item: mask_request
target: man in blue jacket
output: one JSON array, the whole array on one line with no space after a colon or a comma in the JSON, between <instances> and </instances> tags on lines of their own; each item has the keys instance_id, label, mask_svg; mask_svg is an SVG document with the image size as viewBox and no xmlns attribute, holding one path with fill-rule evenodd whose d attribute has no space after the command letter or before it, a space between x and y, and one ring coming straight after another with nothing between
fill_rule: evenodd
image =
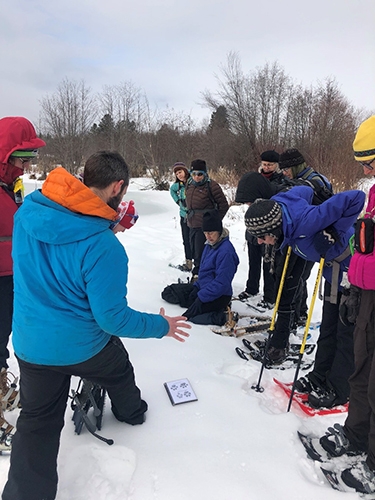
<instances>
[{"instance_id":1,"label":"man in blue jacket","mask_svg":"<svg viewBox=\"0 0 375 500\"><path fill-rule=\"evenodd\" d=\"M28 196L16 215L13 235L14 289L13 344L19 364L21 377L20 388L22 408L13 440L9 476L2 496L3 500L54 500L57 492L57 458L60 438L72 375L87 379L104 387L110 396L113 415L120 421L133 425L142 424L148 407L135 383L133 368L123 344L118 337L146 338L160 338L167 336L183 341L189 335L180 328L190 328L181 317L166 317L162 308L159 315L139 312L127 306L127 291L128 259L124 248L109 227L117 216L116 210L129 184L128 166L118 153L102 151L90 156L85 166L84 176L85 184L60 167L50 173L42 188Z\"/></svg>"},{"instance_id":2,"label":"man in blue jacket","mask_svg":"<svg viewBox=\"0 0 375 500\"><path fill-rule=\"evenodd\" d=\"M339 306L344 283L343 276L347 271L351 256L348 242L354 231L353 225L362 209L365 199L364 193L360 191L349 191L336 194L320 205L312 205L313 190L305 185L276 195L269 200L258 200L250 206L245 215L245 223L248 231L257 237L258 241L279 246L281 252L289 245L295 254L310 261L318 262L323 255L326 262L323 273L325 281L323 313L317 352L313 371L298 381L297 390L309 393L308 399L310 404L316 408L336 406L347 402L349 395L348 379L354 370L353 347L353 326L343 325L339 320ZM271 339L269 349L287 352L288 336L281 338L275 335Z\"/></svg>"}]
</instances>

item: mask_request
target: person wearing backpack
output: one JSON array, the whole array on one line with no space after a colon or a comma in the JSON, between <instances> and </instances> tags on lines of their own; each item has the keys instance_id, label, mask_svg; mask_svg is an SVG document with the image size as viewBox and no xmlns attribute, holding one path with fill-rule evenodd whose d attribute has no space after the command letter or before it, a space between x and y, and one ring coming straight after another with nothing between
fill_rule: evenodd
<instances>
[{"instance_id":1,"label":"person wearing backpack","mask_svg":"<svg viewBox=\"0 0 375 500\"><path fill-rule=\"evenodd\" d=\"M298 391L308 393L308 403L315 408L328 408L346 403L349 396L349 386L348 379L354 370L353 347L353 325L344 325L339 318L340 302L348 284L345 277L351 258L349 241L354 232L353 226L364 205L365 197L364 193L358 190L346 191L335 195L320 205L312 206L313 190L306 186L299 186L273 196L270 200L259 199L249 207L245 215L246 229L260 241L275 246L283 253L288 245L296 255L313 262L318 262L324 257L323 275L325 279L323 311L314 368L306 377L300 377L295 386ZM277 350L286 357L288 350L288 335L283 337L275 330L270 341L267 356L272 356Z\"/></svg>"},{"instance_id":2,"label":"person wearing backpack","mask_svg":"<svg viewBox=\"0 0 375 500\"><path fill-rule=\"evenodd\" d=\"M180 267L182 271L188 272L192 271L192 252L190 242L190 230L187 221L186 190L186 186L190 178L189 172L184 163L178 162L173 165L173 172L175 176L175 181L170 187L170 193L172 198L179 207L180 219L180 224L183 243L185 256L185 262Z\"/></svg>"},{"instance_id":3,"label":"person wearing backpack","mask_svg":"<svg viewBox=\"0 0 375 500\"><path fill-rule=\"evenodd\" d=\"M321 203L333 195L332 185L326 177L312 168L313 167L307 165L305 159L298 149L291 148L286 150L280 154L280 169L283 173L285 177L284 181L287 185L294 182L303 182L313 187L315 193L315 197L318 197ZM306 282L310 275L311 270L313 266L310 266L310 271L306 273L304 283L302 284L300 292L301 296L301 309L300 316L302 320L307 320L307 297L308 295Z\"/></svg>"},{"instance_id":4,"label":"person wearing backpack","mask_svg":"<svg viewBox=\"0 0 375 500\"><path fill-rule=\"evenodd\" d=\"M280 159L279 166L285 176L291 179L301 179L309 181L313 180L317 182L332 192L332 186L328 179L322 174L313 169L312 167L307 165L305 159L298 149L291 148L286 150L280 154Z\"/></svg>"},{"instance_id":5,"label":"person wearing backpack","mask_svg":"<svg viewBox=\"0 0 375 500\"><path fill-rule=\"evenodd\" d=\"M217 210L222 221L229 208L227 200L219 184L208 177L206 161L199 159L192 161L190 170L191 178L188 183L186 190L186 202L188 211L187 216L187 222L190 229L190 240L194 263L192 271L193 281L197 281L199 270L200 262L206 239L202 229L203 214L208 211L213 211Z\"/></svg>"}]
</instances>

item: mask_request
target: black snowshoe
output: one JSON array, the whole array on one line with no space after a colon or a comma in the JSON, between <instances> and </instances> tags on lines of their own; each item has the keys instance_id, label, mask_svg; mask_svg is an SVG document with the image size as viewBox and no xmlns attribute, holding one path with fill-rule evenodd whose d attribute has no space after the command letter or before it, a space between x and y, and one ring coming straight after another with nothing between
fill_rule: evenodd
<instances>
[{"instance_id":1,"label":"black snowshoe","mask_svg":"<svg viewBox=\"0 0 375 500\"><path fill-rule=\"evenodd\" d=\"M74 423L76 434L80 434L84 425L91 434L110 445L114 444L114 440L105 438L96 433L96 430L101 430L105 399L106 395L106 390L99 385L91 382L86 379L80 379L77 390L72 390L71 399L72 397L71 407L73 411L72 419ZM94 419L94 422L88 415L91 408Z\"/></svg>"}]
</instances>

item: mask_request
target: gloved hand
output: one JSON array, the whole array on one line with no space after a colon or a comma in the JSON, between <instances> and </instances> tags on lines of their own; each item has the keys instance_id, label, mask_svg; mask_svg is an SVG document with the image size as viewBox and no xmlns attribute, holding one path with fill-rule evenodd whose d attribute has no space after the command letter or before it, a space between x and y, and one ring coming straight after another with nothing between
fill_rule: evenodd
<instances>
[{"instance_id":1,"label":"gloved hand","mask_svg":"<svg viewBox=\"0 0 375 500\"><path fill-rule=\"evenodd\" d=\"M325 256L328 251L335 243L339 241L339 236L335 228L331 225L326 228L316 233L313 239L313 244L316 250L320 256Z\"/></svg>"},{"instance_id":2,"label":"gloved hand","mask_svg":"<svg viewBox=\"0 0 375 500\"><path fill-rule=\"evenodd\" d=\"M352 285L351 285L349 289L344 289L341 299L339 309L339 318L343 325L348 326L355 324L359 311L360 306L361 294L361 289Z\"/></svg>"},{"instance_id":3,"label":"gloved hand","mask_svg":"<svg viewBox=\"0 0 375 500\"><path fill-rule=\"evenodd\" d=\"M183 314L187 319L189 319L195 316L202 314L202 301L197 297L193 303Z\"/></svg>"}]
</instances>

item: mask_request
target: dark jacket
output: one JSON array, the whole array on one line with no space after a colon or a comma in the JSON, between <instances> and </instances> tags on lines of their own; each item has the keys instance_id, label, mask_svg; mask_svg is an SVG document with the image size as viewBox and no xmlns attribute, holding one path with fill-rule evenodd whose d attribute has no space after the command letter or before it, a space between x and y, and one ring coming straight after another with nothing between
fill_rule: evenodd
<instances>
[{"instance_id":1,"label":"dark jacket","mask_svg":"<svg viewBox=\"0 0 375 500\"><path fill-rule=\"evenodd\" d=\"M209 179L201 185L197 185L192 181L190 181L186 189L186 202L188 210L188 215L187 222L189 227L194 228L200 228L202 225L203 214L207 211L217 209L221 218L223 219L229 208L227 200L220 186L216 181Z\"/></svg>"}]
</instances>

